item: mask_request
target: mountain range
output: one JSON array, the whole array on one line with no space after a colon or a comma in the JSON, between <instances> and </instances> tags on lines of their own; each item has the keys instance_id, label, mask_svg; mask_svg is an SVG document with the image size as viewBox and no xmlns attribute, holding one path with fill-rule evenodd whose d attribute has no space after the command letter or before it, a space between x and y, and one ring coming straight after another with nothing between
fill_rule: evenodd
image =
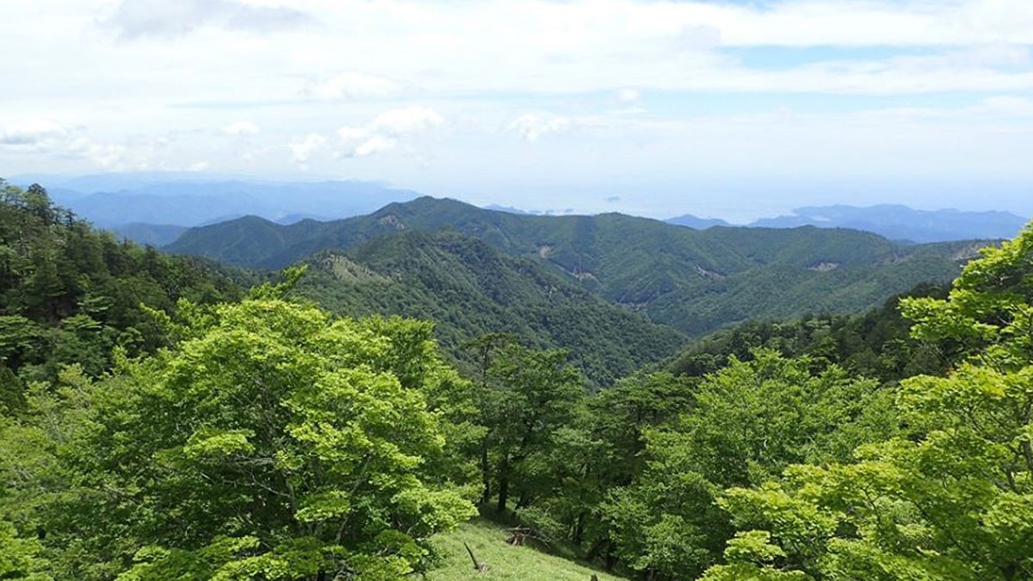
<instances>
[{"instance_id":1,"label":"mountain range","mask_svg":"<svg viewBox=\"0 0 1033 581\"><path fill-rule=\"evenodd\" d=\"M18 176L12 182L25 184L37 181L54 185L47 189L57 203L98 226L140 243L161 246L173 242L186 228L255 215L280 223L290 223L305 219L329 220L369 213L389 203L414 199L419 193L372 182L349 181L295 182L267 182L228 177L199 178L196 174L155 173L106 174L60 179L49 176Z\"/></svg>"},{"instance_id":2,"label":"mountain range","mask_svg":"<svg viewBox=\"0 0 1033 581\"><path fill-rule=\"evenodd\" d=\"M46 183L53 200L98 226L140 243L160 247L171 243L187 228L253 215L281 224L289 224L306 219L325 221L366 214L392 202L408 201L420 196L417 192L374 182L347 181L297 182L260 181L229 175L163 172L131 172L71 177L26 175L14 177L11 182L26 186L33 182ZM892 240L921 243L957 240L1013 238L1028 220L1008 212L967 212L950 209L931 211L917 210L901 205L880 205L868 207L835 205L796 208L791 214L755 220L748 227L793 228L807 225L825 228L847 228L874 232ZM720 218L700 218L691 214L670 218L667 222L700 230L732 224ZM490 203L485 209L523 215L572 215L574 211L532 211Z\"/></svg>"},{"instance_id":3,"label":"mountain range","mask_svg":"<svg viewBox=\"0 0 1033 581\"><path fill-rule=\"evenodd\" d=\"M846 228L873 232L892 240L907 241L918 243L973 239L1011 239L1024 227L1028 220L1012 213L999 211L979 212L966 212L953 209L930 211L913 209L902 205L880 205L865 207L841 205L796 208L791 215L759 219L747 225L748 227L787 228L810 226L825 228ZM668 223L699 229L705 229L717 226L732 226L727 221L714 218L701 218L688 214L669 219Z\"/></svg>"},{"instance_id":4,"label":"mountain range","mask_svg":"<svg viewBox=\"0 0 1033 581\"><path fill-rule=\"evenodd\" d=\"M610 302L691 335L700 335L717 328L749 319L789 318L812 312L857 312L876 306L892 294L904 292L921 282L951 280L985 242L958 242L916 245L894 242L872 233L843 229L823 229L810 226L791 229L715 227L701 231L644 218L615 214L591 216L539 216L487 210L453 200L424 197L408 202L390 204L371 214L327 222L304 220L287 226L252 216L188 230L165 250L173 253L198 255L241 266L278 269L327 250L350 251L359 247L376 248L386 233L449 231L484 243L505 255L537 261L580 288Z\"/></svg>"}]
</instances>

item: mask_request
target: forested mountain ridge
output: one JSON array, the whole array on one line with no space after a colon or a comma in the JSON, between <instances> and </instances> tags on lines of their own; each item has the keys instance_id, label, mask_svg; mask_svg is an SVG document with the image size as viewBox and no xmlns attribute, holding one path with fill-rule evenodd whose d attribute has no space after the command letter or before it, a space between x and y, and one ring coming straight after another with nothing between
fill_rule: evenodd
<instances>
[{"instance_id":1,"label":"forested mountain ridge","mask_svg":"<svg viewBox=\"0 0 1033 581\"><path fill-rule=\"evenodd\" d=\"M151 351L165 344L168 338L147 309L170 312L180 298L204 304L241 298L243 291L220 264L193 257L172 257L98 231L68 211L54 206L43 187L33 186L25 191L0 180L0 376L0 384L55 378L62 365L78 364L89 376L98 376L110 366L113 347L120 346L129 356Z\"/></svg>"},{"instance_id":2,"label":"forested mountain ridge","mask_svg":"<svg viewBox=\"0 0 1033 581\"><path fill-rule=\"evenodd\" d=\"M728 329L723 329L689 344L669 365L670 372L680 376L702 377L727 367L733 358L742 361L752 360L757 349L773 350L788 358L808 357L817 366L834 364L842 367L853 375L890 383L919 374L942 375L964 357L961 345L945 341L930 342L918 340L910 335L911 322L900 311L900 300L918 298L946 298L950 285L921 284L904 295L890 297L882 306L864 313L851 315L815 314L796 320L782 321L750 321Z\"/></svg>"},{"instance_id":3,"label":"forested mountain ridge","mask_svg":"<svg viewBox=\"0 0 1033 581\"><path fill-rule=\"evenodd\" d=\"M905 291L924 281L948 281L960 271L960 265L986 243L961 242L920 245L897 244L874 234L850 230L813 228L783 229L712 228L701 232L648 219L615 214L592 216L531 216L486 210L452 200L424 197L410 202L391 204L370 215L331 222L304 221L284 227L254 216L190 230L166 248L169 252L199 255L238 265L280 268L325 249L348 249L367 243L381 235L402 230L431 231L448 228L479 239L507 253L549 263L583 287L612 302L643 312L652 320L694 335L750 318L791 318L810 312L856 312L877 306L888 296Z\"/></svg>"},{"instance_id":4,"label":"forested mountain ridge","mask_svg":"<svg viewBox=\"0 0 1033 581\"><path fill-rule=\"evenodd\" d=\"M523 344L540 349L563 348L570 351L570 361L596 386L606 386L644 366L672 355L687 338L670 327L654 324L639 315L609 303L583 289L575 282L538 261L507 255L484 242L450 229L432 233L405 231L386 235L347 251L323 251L306 260L309 270L296 289L298 293L319 303L325 309L350 316L395 315L435 321L435 334L444 349L470 364L474 352L466 345L487 333L506 333L518 336Z\"/></svg>"},{"instance_id":5,"label":"forested mountain ridge","mask_svg":"<svg viewBox=\"0 0 1033 581\"><path fill-rule=\"evenodd\" d=\"M0 208L3 308L0 416L0 578L13 580L152 581L400 581L413 578L534 578L520 570L549 571L539 579L583 579L592 572L505 545L526 543L578 557L638 581L820 581L832 579L1030 581L1033 577L1033 451L1030 444L1033 229L969 262L949 290L930 286L861 317L810 317L787 323L752 322L691 345L666 373L648 365L602 389L592 391L565 351L540 348L566 328L601 336L657 331L592 294L546 264L506 253L457 229L434 232L406 229L346 250L325 250L284 273L283 283L254 285L246 295L212 264L118 242L51 204L44 190L4 187ZM442 357L431 322L382 317L354 318L317 309L312 300L338 300L344 310L411 309L458 326L528 323L513 334L488 333L470 342L476 356L460 371ZM478 512L517 527L503 531L460 525ZM576 318L611 320L616 327L579 325L556 315L570 305ZM620 356L609 336L600 341L602 358ZM537 307L558 325L536 329Z\"/></svg>"}]
</instances>

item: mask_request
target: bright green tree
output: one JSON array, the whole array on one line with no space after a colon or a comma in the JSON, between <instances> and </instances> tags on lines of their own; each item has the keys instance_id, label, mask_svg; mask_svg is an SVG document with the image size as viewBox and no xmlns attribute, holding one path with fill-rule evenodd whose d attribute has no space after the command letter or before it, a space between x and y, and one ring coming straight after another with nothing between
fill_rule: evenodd
<instances>
[{"instance_id":1,"label":"bright green tree","mask_svg":"<svg viewBox=\"0 0 1033 581\"><path fill-rule=\"evenodd\" d=\"M613 386L593 394L578 406L572 420L555 432L555 443L547 459L551 481L550 493L541 497L533 506L519 512L520 517L554 539L566 539L584 548L590 558L608 557L612 546L607 523L600 509L610 491L615 488L629 485L645 469L645 430L663 425L690 407L695 380L674 377L667 373L639 373L618 382Z\"/></svg>"},{"instance_id":2,"label":"bright green tree","mask_svg":"<svg viewBox=\"0 0 1033 581\"><path fill-rule=\"evenodd\" d=\"M692 408L669 426L646 430L648 467L631 485L614 490L603 508L608 520L617 555L631 567L654 579L677 579L699 575L720 558L722 548L733 532L726 514L714 503L725 487L761 484L792 463L846 458L856 444L890 434L896 425L890 402L874 382L849 378L842 369L832 365L819 374L811 373L808 359L787 359L772 351L756 350L751 361L732 359L728 367L707 377L696 389Z\"/></svg>"},{"instance_id":3,"label":"bright green tree","mask_svg":"<svg viewBox=\"0 0 1033 581\"><path fill-rule=\"evenodd\" d=\"M333 320L317 309L283 301L266 287L244 302L204 310L181 305L180 344L153 357L121 363L118 375L95 386L87 428L77 437L64 457L77 476L73 491L54 502L47 543L59 554L65 578L137 580L399 580L428 566L427 538L474 514L463 490L450 481L452 464L446 459L442 412L430 410L427 398L461 381L420 338L426 334L400 320Z\"/></svg>"},{"instance_id":4,"label":"bright green tree","mask_svg":"<svg viewBox=\"0 0 1033 581\"><path fill-rule=\"evenodd\" d=\"M479 344L484 356L485 367L477 399L479 413L478 424L484 427L481 463L484 485L482 500L487 502L492 496L492 482L494 486L497 512L506 512L515 496L517 509L525 507L551 488L553 473L548 461L551 452L557 444L557 432L573 420L577 407L584 397L583 379L578 372L567 364L567 352L558 350L540 351L524 347L501 336L489 336Z\"/></svg>"},{"instance_id":5,"label":"bright green tree","mask_svg":"<svg viewBox=\"0 0 1033 581\"><path fill-rule=\"evenodd\" d=\"M49 573L49 566L39 555L42 549L38 540L32 539L19 538L13 525L6 521L0 519L0 579L15 581L52 581L53 577Z\"/></svg>"},{"instance_id":6,"label":"bright green tree","mask_svg":"<svg viewBox=\"0 0 1033 581\"><path fill-rule=\"evenodd\" d=\"M734 578L777 579L971 580L1014 581L1033 579L1033 351L1033 228L1027 228L1016 240L985 251L983 257L968 264L946 300L916 299L904 301L904 313L916 321L914 335L928 339L949 340L965 345L973 356L945 378L921 376L904 381L896 399L907 432L901 436L858 448L855 462L792 466L781 481L750 489L732 489L721 502L732 515L742 537L754 540L740 552L729 544L728 564L711 569L705 579L715 581Z\"/></svg>"}]
</instances>

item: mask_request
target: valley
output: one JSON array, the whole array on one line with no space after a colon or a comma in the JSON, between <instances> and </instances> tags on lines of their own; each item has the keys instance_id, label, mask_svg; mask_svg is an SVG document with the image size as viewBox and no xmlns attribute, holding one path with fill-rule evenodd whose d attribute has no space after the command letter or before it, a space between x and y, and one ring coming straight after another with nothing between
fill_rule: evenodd
<instances>
[{"instance_id":1,"label":"valley","mask_svg":"<svg viewBox=\"0 0 1033 581\"><path fill-rule=\"evenodd\" d=\"M164 249L170 253L195 255L243 267L282 268L322 250L348 251L362 247L369 256L380 243L378 237L395 232L437 232L443 229L481 242L506 255L539 262L578 287L609 302L692 336L700 336L716 329L752 319L782 319L823 312L856 313L875 307L891 295L904 292L922 282L949 282L985 242L966 241L920 245L894 243L876 235L859 231L808 227L793 229L716 228L698 231L616 213L597 216L532 216L485 210L461 202L424 197L410 202L389 205L369 215L328 222L304 221L284 227L252 216L190 230Z\"/></svg>"}]
</instances>

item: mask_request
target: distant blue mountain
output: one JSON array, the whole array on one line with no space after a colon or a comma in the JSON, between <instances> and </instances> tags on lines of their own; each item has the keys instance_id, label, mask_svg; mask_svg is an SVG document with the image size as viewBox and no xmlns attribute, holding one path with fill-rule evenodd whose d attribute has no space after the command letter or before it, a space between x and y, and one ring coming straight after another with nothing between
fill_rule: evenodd
<instances>
[{"instance_id":1,"label":"distant blue mountain","mask_svg":"<svg viewBox=\"0 0 1033 581\"><path fill-rule=\"evenodd\" d=\"M1012 239L1025 226L1027 219L1011 213L1002 211L970 212L948 209L933 211L917 210L901 205L887 205L860 207L844 205L804 207L793 210L791 215L759 219L744 226L781 229L808 226L827 228L846 228L876 233L892 240L920 243L981 239ZM724 220L699 218L692 215L686 215L666 220L670 223L701 230L716 226L730 226Z\"/></svg>"},{"instance_id":2,"label":"distant blue mountain","mask_svg":"<svg viewBox=\"0 0 1033 581\"><path fill-rule=\"evenodd\" d=\"M540 212L531 212L519 209L514 207L495 204L484 206L484 209L489 210L502 212L519 215L531 215L540 214Z\"/></svg>"},{"instance_id":3,"label":"distant blue mountain","mask_svg":"<svg viewBox=\"0 0 1033 581\"><path fill-rule=\"evenodd\" d=\"M836 205L820 207L806 207L795 209L792 215L758 220L749 225L755 227L790 228L808 225L831 228L848 228L873 232L893 240L903 240L919 243L974 239L1009 239L1015 237L1029 220L1011 213L1002 211L970 212L948 209L932 211L917 210L901 205L880 205L865 207Z\"/></svg>"},{"instance_id":4,"label":"distant blue mountain","mask_svg":"<svg viewBox=\"0 0 1033 581\"><path fill-rule=\"evenodd\" d=\"M247 215L258 216L280 224L289 224L306 219L326 221L368 214L391 203L415 200L420 194L410 190L396 189L381 183L356 181L278 182L242 179L238 177L191 173L139 172L120 174L103 174L73 177L38 175L15 176L11 181L23 185L37 182L45 185L56 202L95 224L145 244L165 245L179 229L217 223ZM876 233L893 240L919 243L977 239L1009 239L1014 237L1028 221L1024 218L1004 211L968 212L951 209L932 211L917 210L901 205L879 205L868 207L834 205L797 208L789 215L760 219L746 226L772 228L793 228L803 226L827 228L846 228ZM668 223L699 230L731 226L726 220L686 215L668 219ZM489 209L520 215L550 215L554 212L526 211L511 207L491 205Z\"/></svg>"},{"instance_id":5,"label":"distant blue mountain","mask_svg":"<svg viewBox=\"0 0 1033 581\"><path fill-rule=\"evenodd\" d=\"M255 215L274 221L288 223L307 218L330 220L366 214L393 202L409 201L420 195L414 191L393 188L379 183L352 181L296 182L272 182L231 179L220 180L189 174L161 173L130 173L63 178L52 176L20 176L11 180L18 183L37 181L46 185L56 202L102 228L118 230L130 237L153 230L141 226L153 225L198 226L227 220L246 215ZM171 231L163 227L163 237ZM154 241L141 239L145 244Z\"/></svg>"},{"instance_id":6,"label":"distant blue mountain","mask_svg":"<svg viewBox=\"0 0 1033 581\"><path fill-rule=\"evenodd\" d=\"M712 227L719 226L730 226L730 224L724 220L715 218L701 218L688 213L684 215L668 219L666 222L671 224L688 227L697 230L705 230Z\"/></svg>"},{"instance_id":7,"label":"distant blue mountain","mask_svg":"<svg viewBox=\"0 0 1033 581\"><path fill-rule=\"evenodd\" d=\"M188 227L173 225L131 223L108 228L120 237L129 239L141 244L156 247L160 247L173 243Z\"/></svg>"}]
</instances>

